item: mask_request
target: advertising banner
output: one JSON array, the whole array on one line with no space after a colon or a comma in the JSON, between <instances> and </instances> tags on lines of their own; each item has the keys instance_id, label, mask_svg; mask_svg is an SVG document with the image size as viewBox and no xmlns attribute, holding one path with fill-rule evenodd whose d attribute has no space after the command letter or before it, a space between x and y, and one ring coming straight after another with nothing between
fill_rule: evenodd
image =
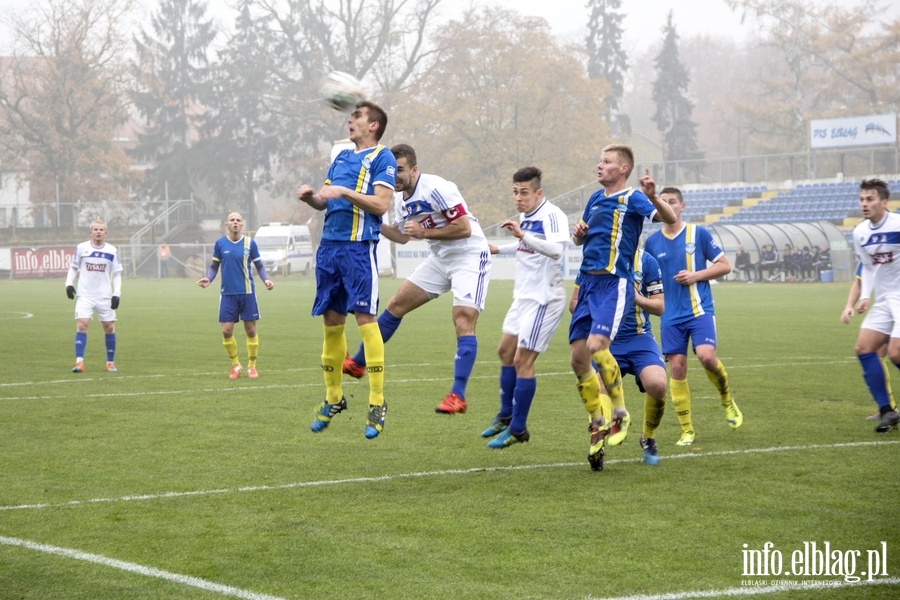
<instances>
[{"instance_id":1,"label":"advertising banner","mask_svg":"<svg viewBox=\"0 0 900 600\"><path fill-rule=\"evenodd\" d=\"M26 248L20 247L11 249L11 256L12 278L24 278L65 277L72 260L75 248L74 246L47 246L36 248Z\"/></svg>"},{"instance_id":2,"label":"advertising banner","mask_svg":"<svg viewBox=\"0 0 900 600\"><path fill-rule=\"evenodd\" d=\"M810 121L810 149L816 149L868 145L897 144L897 121L895 112L889 114L841 118Z\"/></svg>"}]
</instances>

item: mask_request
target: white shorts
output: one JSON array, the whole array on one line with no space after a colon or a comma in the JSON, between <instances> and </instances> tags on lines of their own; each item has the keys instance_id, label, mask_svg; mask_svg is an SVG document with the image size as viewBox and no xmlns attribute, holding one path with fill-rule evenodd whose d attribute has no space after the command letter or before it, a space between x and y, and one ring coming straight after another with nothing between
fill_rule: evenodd
<instances>
[{"instance_id":1,"label":"white shorts","mask_svg":"<svg viewBox=\"0 0 900 600\"><path fill-rule=\"evenodd\" d=\"M76 298L75 311L75 319L91 319L95 310L98 318L101 322L107 322L116 321L116 313L111 307L111 298L97 298L78 295Z\"/></svg>"},{"instance_id":2,"label":"white shorts","mask_svg":"<svg viewBox=\"0 0 900 600\"><path fill-rule=\"evenodd\" d=\"M470 251L438 258L432 255L425 259L406 279L426 292L430 297L434 298L452 290L453 294L453 306L463 306L475 308L480 312L484 309L486 295L488 290L491 262L490 252L486 248L482 251Z\"/></svg>"},{"instance_id":3,"label":"white shorts","mask_svg":"<svg viewBox=\"0 0 900 600\"><path fill-rule=\"evenodd\" d=\"M561 322L567 303L567 298L563 295L544 304L532 299L514 299L512 304L506 315L502 328L503 333L517 337L518 341L517 347L540 353L546 352L551 340Z\"/></svg>"},{"instance_id":4,"label":"white shorts","mask_svg":"<svg viewBox=\"0 0 900 600\"><path fill-rule=\"evenodd\" d=\"M892 296L885 298L879 299L868 311L861 325L861 328L873 330L885 334L892 338L900 338L900 298Z\"/></svg>"}]
</instances>

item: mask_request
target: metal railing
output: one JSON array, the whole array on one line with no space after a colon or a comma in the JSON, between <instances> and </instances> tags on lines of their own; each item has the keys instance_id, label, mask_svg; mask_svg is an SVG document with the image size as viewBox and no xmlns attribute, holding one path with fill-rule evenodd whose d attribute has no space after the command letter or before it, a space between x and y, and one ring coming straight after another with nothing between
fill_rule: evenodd
<instances>
[{"instance_id":1,"label":"metal railing","mask_svg":"<svg viewBox=\"0 0 900 600\"><path fill-rule=\"evenodd\" d=\"M860 179L878 174L900 173L900 147L894 146L881 147L847 148L778 154L742 156L726 158L652 162L642 162L638 156L635 173L641 173L648 167L658 183L669 183L680 186L691 184L767 183L777 181L795 181L825 179Z\"/></svg>"},{"instance_id":2,"label":"metal railing","mask_svg":"<svg viewBox=\"0 0 900 600\"><path fill-rule=\"evenodd\" d=\"M158 244L170 238L173 232L185 224L194 222L194 200L176 200L168 203L159 214L133 234L130 239L130 257L131 273L135 273L148 261L156 255Z\"/></svg>"}]
</instances>

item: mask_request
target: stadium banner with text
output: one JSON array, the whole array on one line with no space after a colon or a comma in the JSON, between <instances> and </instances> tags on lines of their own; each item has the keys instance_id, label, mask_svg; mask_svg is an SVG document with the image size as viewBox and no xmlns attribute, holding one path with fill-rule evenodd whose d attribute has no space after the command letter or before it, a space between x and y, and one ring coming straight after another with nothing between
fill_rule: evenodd
<instances>
[{"instance_id":1,"label":"stadium banner with text","mask_svg":"<svg viewBox=\"0 0 900 600\"><path fill-rule=\"evenodd\" d=\"M27 278L64 277L69 269L75 250L75 246L46 246L37 248L15 247L11 249L11 256L12 278Z\"/></svg>"},{"instance_id":2,"label":"stadium banner with text","mask_svg":"<svg viewBox=\"0 0 900 600\"><path fill-rule=\"evenodd\" d=\"M897 120L895 112L888 114L817 120L810 120L810 148L814 149L869 145L895 144L897 140Z\"/></svg>"}]
</instances>

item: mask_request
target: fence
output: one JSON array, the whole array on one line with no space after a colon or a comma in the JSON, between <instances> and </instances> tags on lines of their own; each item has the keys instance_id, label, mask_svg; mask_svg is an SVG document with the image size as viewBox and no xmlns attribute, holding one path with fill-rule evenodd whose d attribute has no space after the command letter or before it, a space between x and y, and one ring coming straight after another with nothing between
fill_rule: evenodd
<instances>
[{"instance_id":1,"label":"fence","mask_svg":"<svg viewBox=\"0 0 900 600\"><path fill-rule=\"evenodd\" d=\"M843 178L860 179L877 174L895 173L900 172L900 147L849 148L780 154L741 156L729 158L654 162L641 162L639 156L635 168L635 173L643 173L645 168L650 168L652 176L660 183L672 183L680 186L688 184L764 183L776 181L788 181Z\"/></svg>"}]
</instances>

